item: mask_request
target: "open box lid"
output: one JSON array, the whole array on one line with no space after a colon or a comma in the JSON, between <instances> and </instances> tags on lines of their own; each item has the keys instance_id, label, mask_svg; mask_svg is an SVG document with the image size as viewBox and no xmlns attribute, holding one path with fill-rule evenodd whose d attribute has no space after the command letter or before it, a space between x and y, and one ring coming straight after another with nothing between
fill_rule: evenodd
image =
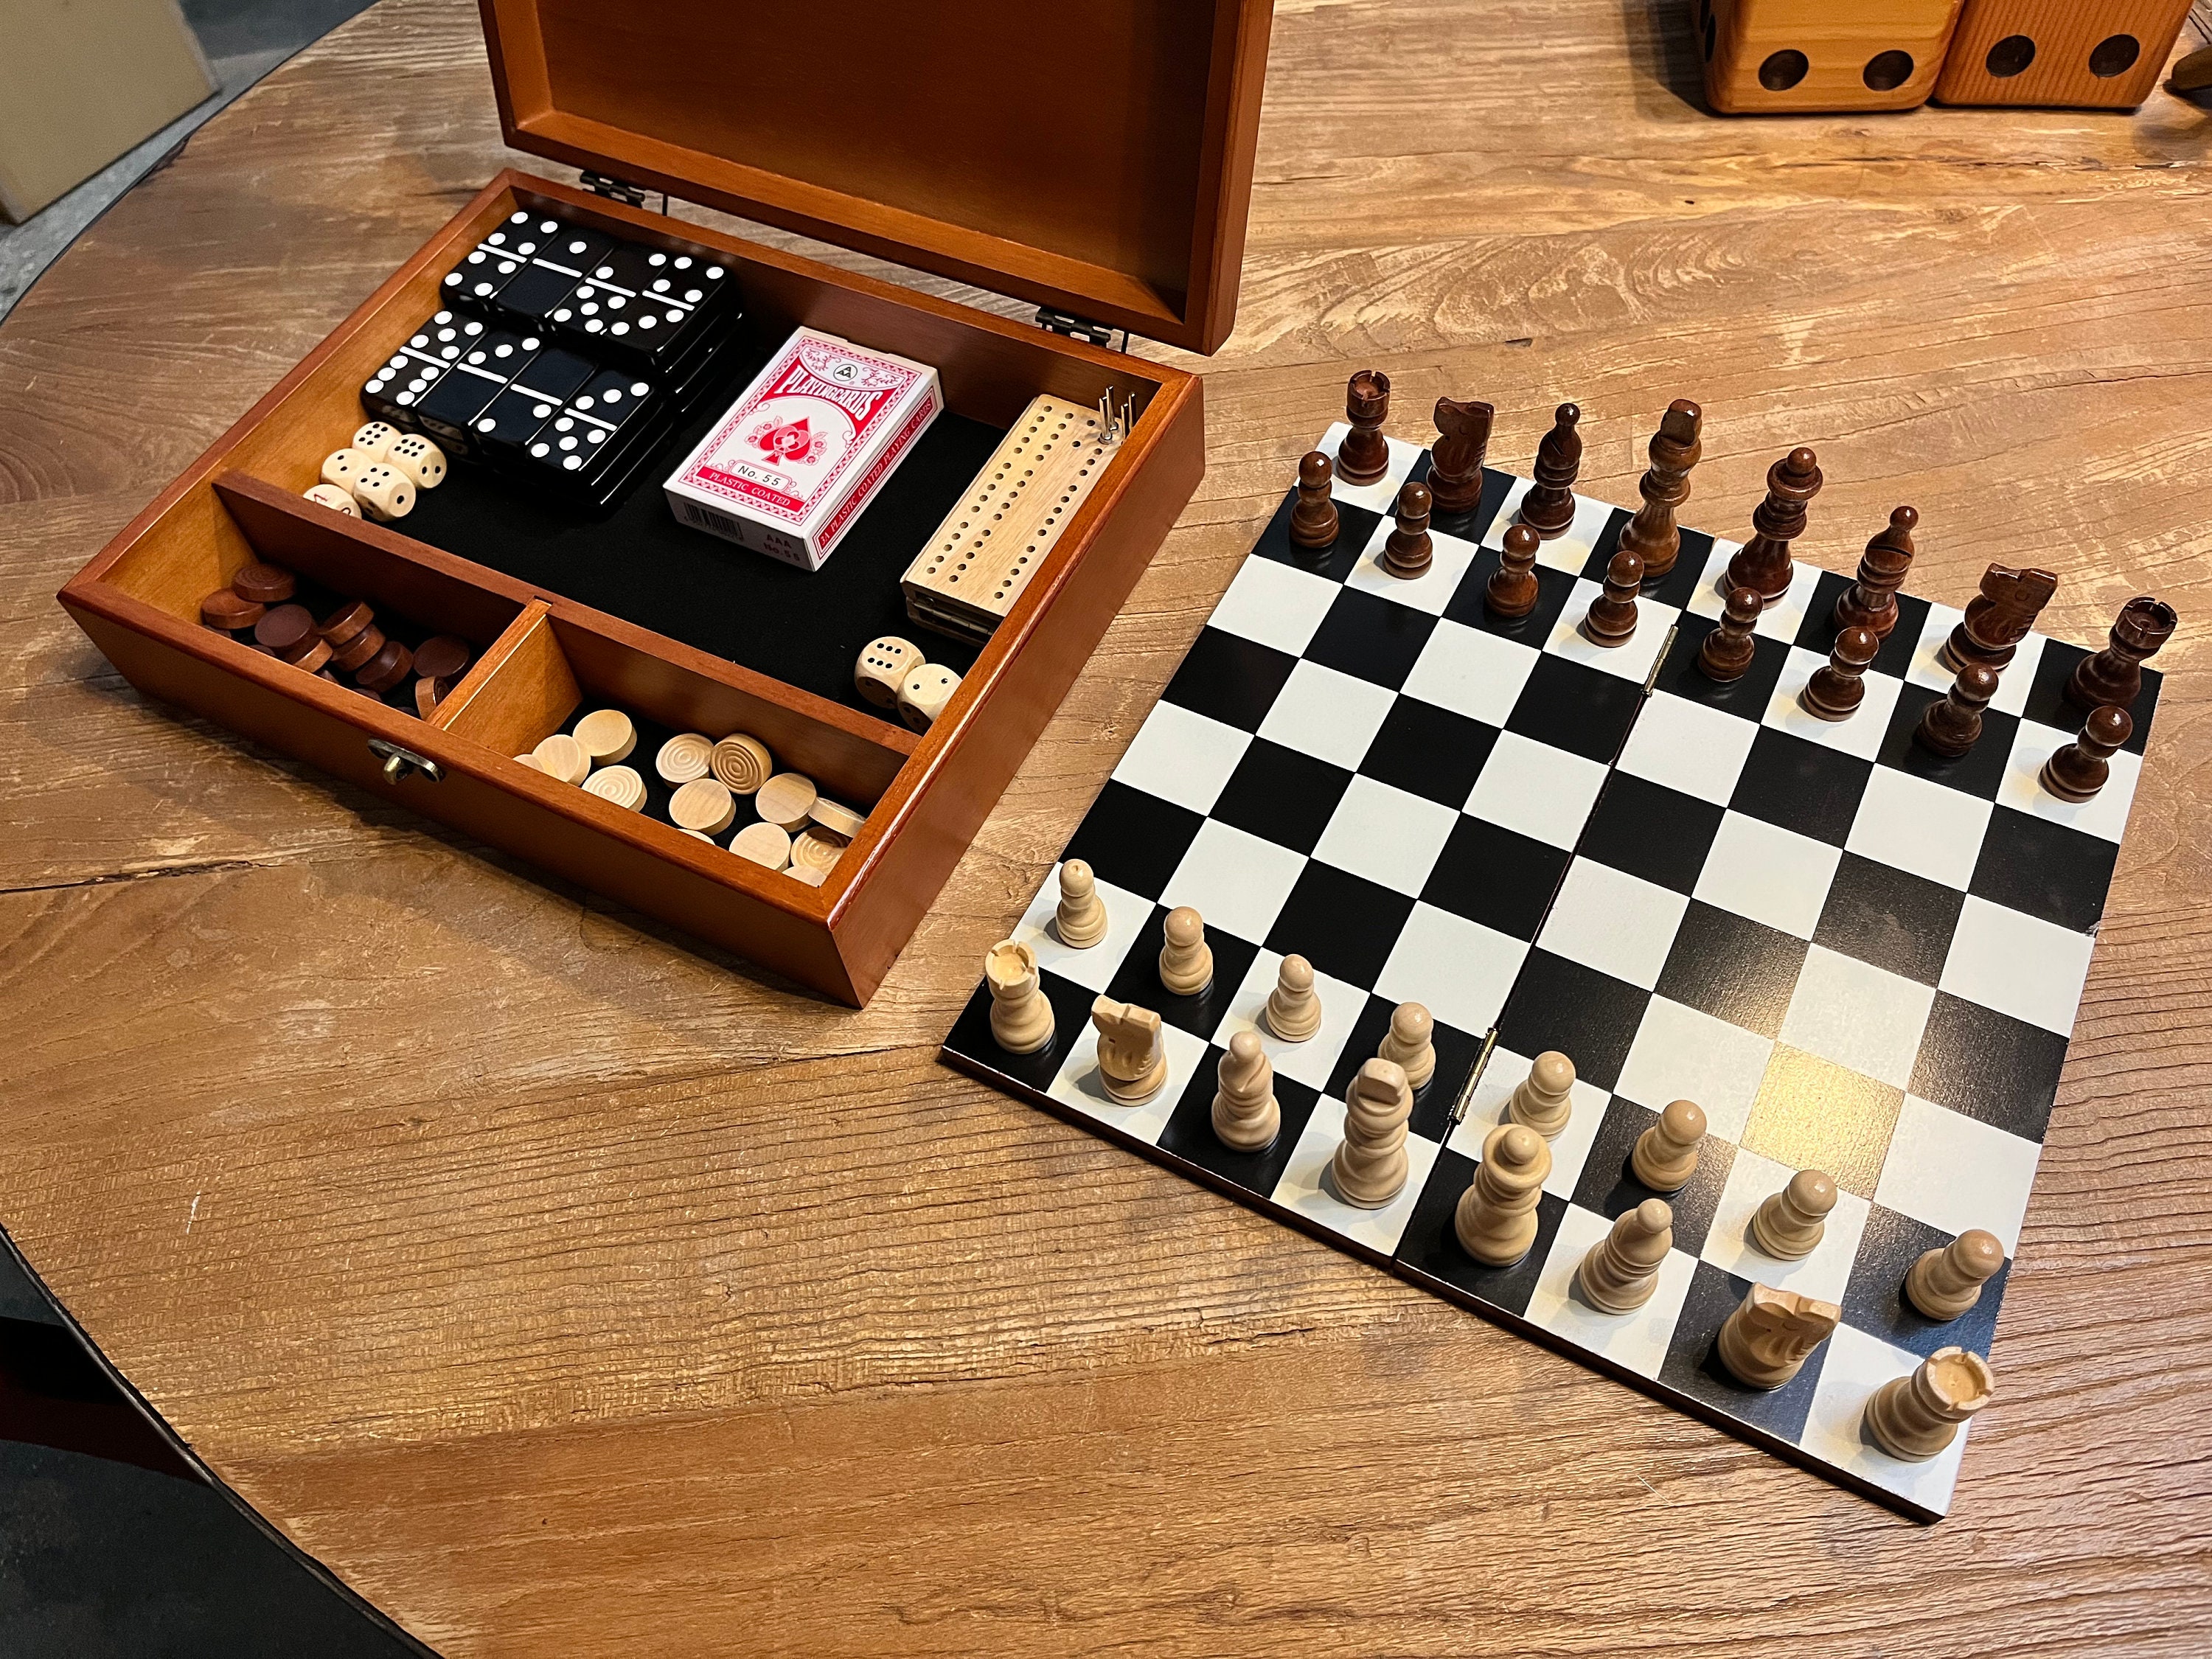
<instances>
[{"instance_id":1,"label":"open box lid","mask_svg":"<svg viewBox=\"0 0 2212 1659\"><path fill-rule=\"evenodd\" d=\"M600 0L480 0L504 134L513 147L1203 353L1218 348L1234 324L1273 0L1119 0L1083 5L1039 0L821 0L757 9L687 0L614 7Z\"/></svg>"}]
</instances>

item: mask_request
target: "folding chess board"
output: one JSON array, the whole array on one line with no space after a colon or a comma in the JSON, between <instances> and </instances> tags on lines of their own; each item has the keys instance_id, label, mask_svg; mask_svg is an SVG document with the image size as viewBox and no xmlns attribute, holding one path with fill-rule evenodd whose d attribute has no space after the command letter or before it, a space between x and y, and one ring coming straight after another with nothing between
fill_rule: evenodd
<instances>
[{"instance_id":1,"label":"folding chess board","mask_svg":"<svg viewBox=\"0 0 2212 1659\"><path fill-rule=\"evenodd\" d=\"M1432 569L1406 582L1376 567L1400 483L1427 475L1427 452L1391 441L1392 470L1376 485L1335 489L1342 533L1319 556L1291 545L1287 497L1065 852L1092 866L1110 932L1085 951L1055 938L1056 868L1014 933L1034 948L1057 1021L1053 1044L1027 1057L996 1047L981 987L946 1041L948 1061L1269 1214L1923 1521L1947 1511L1966 1436L1924 1464L1890 1459L1862 1435L1867 1396L1944 1345L1988 1352L2010 1261L1964 1318L1938 1325L1900 1300L1901 1280L1918 1254L1979 1226L2014 1249L2160 690L2146 672L2132 739L2092 802L2069 806L2039 788L2039 768L2081 726L2062 689L2086 651L2033 634L2021 647L1968 755L1941 761L1911 741L1922 710L1952 684L1936 654L1961 612L1905 596L1854 717L1832 725L1802 713L1796 696L1827 656L1842 578L1800 563L1789 594L1761 616L1750 672L1721 686L1694 666L1735 544L1686 529L1674 571L1647 588L1630 643L1601 650L1577 631L1629 514L1583 499L1571 531L1542 547L1534 614L1510 623L1486 613L1482 594L1526 482L1490 471L1474 514L1435 525ZM1489 1131L1534 1055L1557 1048L1576 1061L1573 1118L1553 1147L1534 1249L1514 1267L1481 1267L1458 1247L1451 1219ZM1404 1000L1432 1011L1438 1064L1411 1118L1407 1190L1380 1211L1342 1204L1322 1180L1345 1121L1344 1092ZM1627 1165L1634 1140L1676 1097L1697 1100L1711 1127L1693 1180L1672 1202L1674 1245L1650 1303L1625 1316L1597 1312L1573 1288L1581 1255L1645 1196ZM1713 1354L1717 1330L1755 1280L1840 1304L1844 1321L1789 1385L1764 1394L1737 1384ZM1098 993L1160 1011L1170 1079L1151 1103L1116 1106L1101 1087L1088 1009ZM1232 1152L1211 1133L1217 1068L1231 1035L1249 1026L1273 1060L1283 1129L1267 1152ZM1820 1246L1794 1264L1764 1257L1745 1237L1756 1205L1806 1165L1828 1171L1841 1189ZM1166 912L1188 903L1206 918L1216 979L1200 997L1167 996L1156 974ZM1306 1043L1281 1042L1259 1020L1285 953L1312 961L1327 1018Z\"/></svg>"}]
</instances>

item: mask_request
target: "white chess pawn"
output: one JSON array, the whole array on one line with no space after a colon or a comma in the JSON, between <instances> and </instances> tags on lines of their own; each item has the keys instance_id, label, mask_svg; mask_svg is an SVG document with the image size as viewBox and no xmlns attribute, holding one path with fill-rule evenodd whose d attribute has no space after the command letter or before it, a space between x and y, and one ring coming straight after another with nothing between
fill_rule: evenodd
<instances>
[{"instance_id":1,"label":"white chess pawn","mask_svg":"<svg viewBox=\"0 0 2212 1659\"><path fill-rule=\"evenodd\" d=\"M1278 985L1269 997L1265 1011L1266 1024L1276 1036L1287 1042L1297 1042L1308 1040L1318 1031L1322 1022L1322 1007L1315 986L1315 973L1306 958L1295 954L1285 957L1279 966Z\"/></svg>"},{"instance_id":2,"label":"white chess pawn","mask_svg":"<svg viewBox=\"0 0 2212 1659\"><path fill-rule=\"evenodd\" d=\"M1061 943L1073 949L1087 949L1100 942L1108 930L1109 921L1104 904L1096 892L1094 873L1086 861L1069 859L1061 865L1059 876L1060 897L1054 926Z\"/></svg>"},{"instance_id":3,"label":"white chess pawn","mask_svg":"<svg viewBox=\"0 0 2212 1659\"><path fill-rule=\"evenodd\" d=\"M1620 1216L1608 1234L1589 1249L1578 1267L1579 1280L1585 1299L1601 1310L1616 1313L1629 1312L1648 1302L1657 1287L1659 1273L1672 1248L1672 1209L1663 1200L1649 1199Z\"/></svg>"},{"instance_id":4,"label":"white chess pawn","mask_svg":"<svg viewBox=\"0 0 2212 1659\"><path fill-rule=\"evenodd\" d=\"M1432 1041L1433 1018L1425 1006L1417 1002L1407 1002L1395 1007L1389 1030L1378 1048L1378 1057L1395 1062L1405 1071L1410 1085L1417 1091L1425 1086L1434 1074L1437 1061Z\"/></svg>"},{"instance_id":5,"label":"white chess pawn","mask_svg":"<svg viewBox=\"0 0 2212 1659\"><path fill-rule=\"evenodd\" d=\"M1832 1179L1820 1170L1809 1169L1797 1172L1785 1187L1769 1196L1756 1210L1749 1224L1750 1243L1764 1253L1778 1260L1798 1260L1811 1254L1824 1236L1826 1218L1837 1203L1837 1187Z\"/></svg>"},{"instance_id":6,"label":"white chess pawn","mask_svg":"<svg viewBox=\"0 0 2212 1659\"><path fill-rule=\"evenodd\" d=\"M1571 1091L1577 1074L1572 1062L1564 1053L1547 1051L1537 1056L1527 1075L1510 1097L1507 1109L1510 1121L1534 1130L1547 1140L1556 1139L1567 1126L1571 1114Z\"/></svg>"},{"instance_id":7,"label":"white chess pawn","mask_svg":"<svg viewBox=\"0 0 2212 1659\"><path fill-rule=\"evenodd\" d=\"M1632 1167L1636 1179L1656 1192L1677 1192L1688 1182L1696 1170L1700 1146L1707 1129L1707 1118L1700 1107L1685 1098L1669 1103L1655 1123L1639 1136L1632 1152Z\"/></svg>"},{"instance_id":8,"label":"white chess pawn","mask_svg":"<svg viewBox=\"0 0 2212 1659\"><path fill-rule=\"evenodd\" d=\"M1215 1134L1224 1146L1240 1152L1260 1152L1273 1144L1280 1130L1280 1111L1273 1090L1273 1070L1256 1032L1247 1028L1234 1034L1218 1068L1218 1089L1212 1106L1212 1123Z\"/></svg>"},{"instance_id":9,"label":"white chess pawn","mask_svg":"<svg viewBox=\"0 0 2212 1659\"><path fill-rule=\"evenodd\" d=\"M1158 973L1163 988L1174 996L1201 995L1213 981L1213 957L1199 911L1184 905L1170 911L1164 923L1164 944L1158 957Z\"/></svg>"},{"instance_id":10,"label":"white chess pawn","mask_svg":"<svg viewBox=\"0 0 2212 1659\"><path fill-rule=\"evenodd\" d=\"M1009 939L993 946L987 955L984 972L991 996L990 1024L994 1041L1010 1054L1024 1054L1036 1052L1051 1042L1054 1031L1054 1016L1051 1003L1042 991L1033 951L1028 945Z\"/></svg>"}]
</instances>

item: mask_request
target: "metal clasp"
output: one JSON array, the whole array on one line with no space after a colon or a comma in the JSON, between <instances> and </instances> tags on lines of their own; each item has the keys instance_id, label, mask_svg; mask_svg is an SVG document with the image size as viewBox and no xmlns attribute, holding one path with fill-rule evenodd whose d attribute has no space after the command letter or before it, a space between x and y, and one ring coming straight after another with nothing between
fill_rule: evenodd
<instances>
[{"instance_id":1,"label":"metal clasp","mask_svg":"<svg viewBox=\"0 0 2212 1659\"><path fill-rule=\"evenodd\" d=\"M382 738L368 739L368 750L384 762L382 771L386 783L396 786L411 773L418 773L432 783L441 781L444 775L443 768L436 762Z\"/></svg>"},{"instance_id":2,"label":"metal clasp","mask_svg":"<svg viewBox=\"0 0 2212 1659\"><path fill-rule=\"evenodd\" d=\"M1109 325L1048 307L1040 306L1035 319L1040 327L1071 338L1080 339L1102 348L1126 350L1129 336L1126 327L1121 331L1121 346L1110 345L1115 331Z\"/></svg>"}]
</instances>

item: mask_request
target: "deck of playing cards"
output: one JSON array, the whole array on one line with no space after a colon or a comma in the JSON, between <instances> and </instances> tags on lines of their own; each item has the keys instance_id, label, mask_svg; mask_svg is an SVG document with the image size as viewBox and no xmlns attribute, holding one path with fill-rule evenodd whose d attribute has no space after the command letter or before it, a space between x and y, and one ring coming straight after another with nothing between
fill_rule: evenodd
<instances>
[{"instance_id":1,"label":"deck of playing cards","mask_svg":"<svg viewBox=\"0 0 2212 1659\"><path fill-rule=\"evenodd\" d=\"M689 525L807 569L817 569L944 406L936 371L928 366L801 327L791 337L664 485L672 512Z\"/></svg>"}]
</instances>

